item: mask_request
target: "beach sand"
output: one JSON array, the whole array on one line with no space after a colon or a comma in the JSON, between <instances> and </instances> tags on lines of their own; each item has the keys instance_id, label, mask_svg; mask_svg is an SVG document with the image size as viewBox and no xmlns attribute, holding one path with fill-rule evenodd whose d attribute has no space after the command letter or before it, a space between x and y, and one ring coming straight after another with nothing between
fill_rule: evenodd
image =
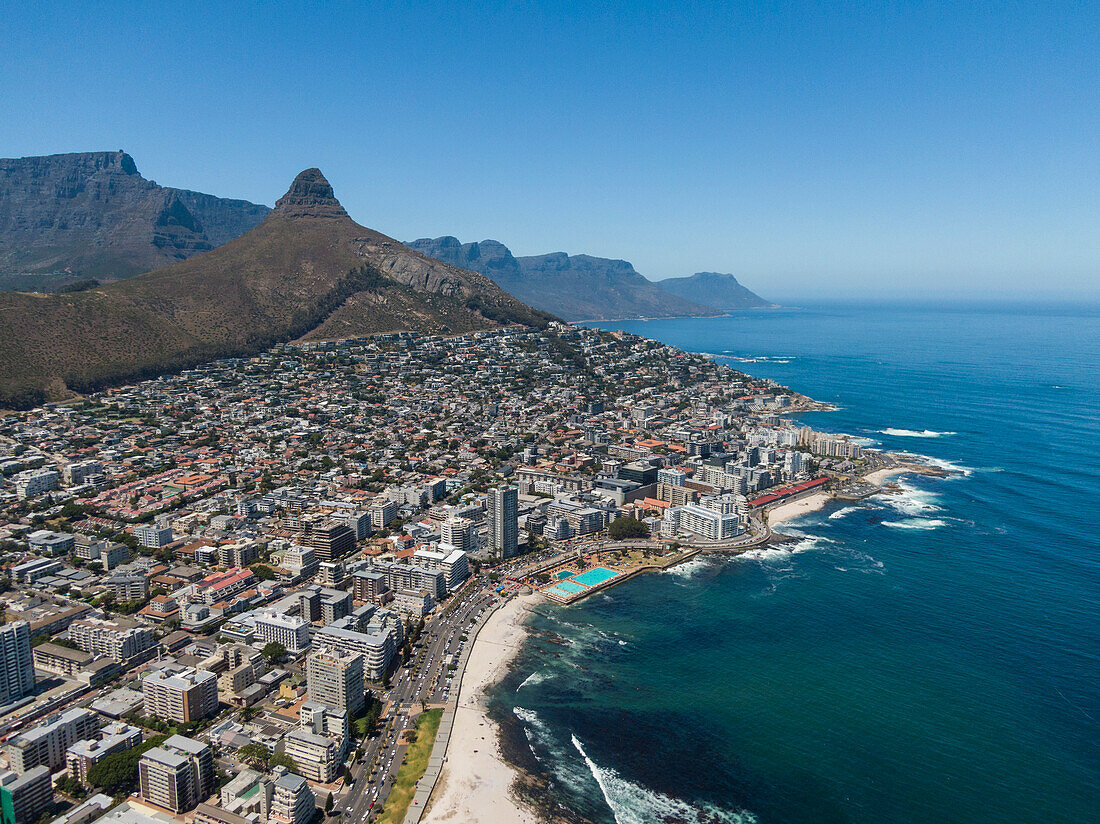
<instances>
[{"instance_id":1,"label":"beach sand","mask_svg":"<svg viewBox=\"0 0 1100 824\"><path fill-rule=\"evenodd\" d=\"M911 467L903 466L897 466L879 469L867 474L862 479L872 484L881 485L883 481L890 477L912 471Z\"/></svg>"},{"instance_id":2,"label":"beach sand","mask_svg":"<svg viewBox=\"0 0 1100 824\"><path fill-rule=\"evenodd\" d=\"M768 511L767 520L770 527L774 528L780 524L824 507L832 497L829 492L819 492L794 501L783 503Z\"/></svg>"},{"instance_id":3,"label":"beach sand","mask_svg":"<svg viewBox=\"0 0 1100 824\"><path fill-rule=\"evenodd\" d=\"M445 763L423 821L429 824L537 824L536 816L513 799L511 788L518 772L501 757L497 727L489 718L484 708L485 690L505 675L509 664L517 653L526 635L523 623L526 612L540 598L536 594L515 598L492 615L479 633L469 657L459 695L459 701Z\"/></svg>"}]
</instances>

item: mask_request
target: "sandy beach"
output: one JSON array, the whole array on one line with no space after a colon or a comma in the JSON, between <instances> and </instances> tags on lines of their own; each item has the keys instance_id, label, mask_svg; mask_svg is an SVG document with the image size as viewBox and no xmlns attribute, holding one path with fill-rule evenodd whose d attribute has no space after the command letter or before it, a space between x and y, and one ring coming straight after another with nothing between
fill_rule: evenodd
<instances>
[{"instance_id":1,"label":"sandy beach","mask_svg":"<svg viewBox=\"0 0 1100 824\"><path fill-rule=\"evenodd\" d=\"M780 524L800 516L823 508L832 496L827 492L818 492L806 497L793 501L783 503L768 511L767 518L769 526L774 528Z\"/></svg>"},{"instance_id":2,"label":"sandy beach","mask_svg":"<svg viewBox=\"0 0 1100 824\"><path fill-rule=\"evenodd\" d=\"M912 471L911 467L901 466L881 468L868 474L862 479L872 484L881 485L883 481L890 477Z\"/></svg>"},{"instance_id":3,"label":"sandy beach","mask_svg":"<svg viewBox=\"0 0 1100 824\"><path fill-rule=\"evenodd\" d=\"M530 595L515 598L492 615L479 634L469 657L459 696L459 701L445 764L423 820L425 824L537 824L536 816L513 800L511 788L517 774L501 757L497 729L484 710L485 690L505 675L509 664L519 650L526 633L522 625L525 613L540 596Z\"/></svg>"}]
</instances>

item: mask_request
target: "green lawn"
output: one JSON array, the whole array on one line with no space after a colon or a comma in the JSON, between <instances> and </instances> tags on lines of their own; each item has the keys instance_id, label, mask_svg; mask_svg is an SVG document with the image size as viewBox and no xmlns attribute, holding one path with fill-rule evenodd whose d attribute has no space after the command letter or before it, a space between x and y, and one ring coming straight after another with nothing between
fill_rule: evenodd
<instances>
[{"instance_id":1,"label":"green lawn","mask_svg":"<svg viewBox=\"0 0 1100 824\"><path fill-rule=\"evenodd\" d=\"M401 824L415 793L416 784L425 772L441 720L443 709L433 709L422 713L417 719L417 739L408 749L398 772L395 782L376 824Z\"/></svg>"}]
</instances>

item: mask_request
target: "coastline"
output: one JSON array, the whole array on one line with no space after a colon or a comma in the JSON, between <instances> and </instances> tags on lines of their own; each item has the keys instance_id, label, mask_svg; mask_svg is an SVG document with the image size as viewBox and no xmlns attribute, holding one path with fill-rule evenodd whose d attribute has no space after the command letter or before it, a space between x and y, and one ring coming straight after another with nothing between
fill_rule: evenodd
<instances>
[{"instance_id":1,"label":"coastline","mask_svg":"<svg viewBox=\"0 0 1100 824\"><path fill-rule=\"evenodd\" d=\"M521 773L502 756L498 724L490 718L485 706L485 692L504 677L526 638L525 619L530 607L540 599L537 595L516 596L491 616L480 631L471 650L459 694L447 757L438 782L422 821L427 824L538 824L539 817L515 800L512 788Z\"/></svg>"},{"instance_id":2,"label":"coastline","mask_svg":"<svg viewBox=\"0 0 1100 824\"><path fill-rule=\"evenodd\" d=\"M808 496L792 501L781 503L767 513L767 523L769 528L773 528L785 522L821 509L834 498L830 492L816 492Z\"/></svg>"}]
</instances>

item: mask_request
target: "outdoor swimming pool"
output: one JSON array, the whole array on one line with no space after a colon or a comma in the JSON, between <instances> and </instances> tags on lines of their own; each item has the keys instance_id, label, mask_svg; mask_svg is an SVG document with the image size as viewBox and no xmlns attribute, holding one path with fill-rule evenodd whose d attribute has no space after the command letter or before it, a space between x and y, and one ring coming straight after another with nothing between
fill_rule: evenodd
<instances>
[{"instance_id":1,"label":"outdoor swimming pool","mask_svg":"<svg viewBox=\"0 0 1100 824\"><path fill-rule=\"evenodd\" d=\"M595 567L579 575L573 577L572 581L587 587L595 586L618 576L621 573L602 567Z\"/></svg>"},{"instance_id":2,"label":"outdoor swimming pool","mask_svg":"<svg viewBox=\"0 0 1100 824\"><path fill-rule=\"evenodd\" d=\"M572 577L574 574L574 570L560 570L554 574L554 578L560 580Z\"/></svg>"}]
</instances>

